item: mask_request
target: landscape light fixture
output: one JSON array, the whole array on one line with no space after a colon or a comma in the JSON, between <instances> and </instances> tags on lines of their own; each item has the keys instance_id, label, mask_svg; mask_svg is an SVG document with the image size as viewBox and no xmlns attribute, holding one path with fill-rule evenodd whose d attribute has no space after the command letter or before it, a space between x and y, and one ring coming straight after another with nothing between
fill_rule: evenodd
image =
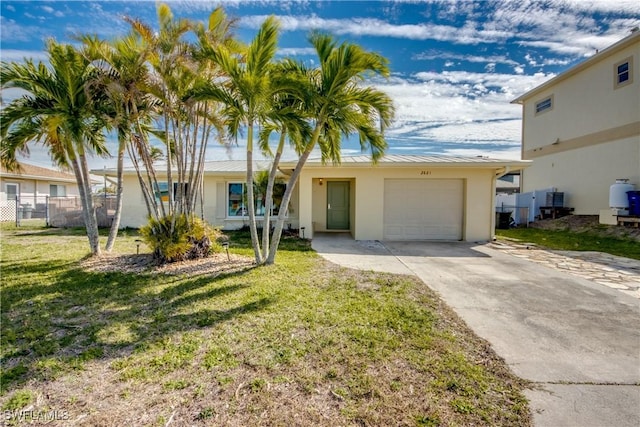
<instances>
[{"instance_id":1,"label":"landscape light fixture","mask_svg":"<svg viewBox=\"0 0 640 427\"><path fill-rule=\"evenodd\" d=\"M222 245L225 250L227 255L228 261L230 261L229 248L229 242L223 242Z\"/></svg>"}]
</instances>

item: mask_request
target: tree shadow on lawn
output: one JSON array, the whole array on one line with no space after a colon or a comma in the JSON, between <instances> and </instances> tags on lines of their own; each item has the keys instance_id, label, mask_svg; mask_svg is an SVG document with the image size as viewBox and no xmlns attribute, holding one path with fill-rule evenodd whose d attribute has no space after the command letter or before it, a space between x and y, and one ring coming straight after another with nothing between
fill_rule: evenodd
<instances>
[{"instance_id":1,"label":"tree shadow on lawn","mask_svg":"<svg viewBox=\"0 0 640 427\"><path fill-rule=\"evenodd\" d=\"M52 380L63 373L82 368L84 363L96 359L112 359L130 355L175 333L207 327L230 320L238 316L263 310L275 301L276 296L254 292L243 277L251 268L212 277L206 275L183 277L155 274L133 274L90 272L69 266L69 262L44 262L37 263L11 263L3 265L2 313L2 349L0 387L1 395L31 380L40 381Z\"/></svg>"}]
</instances>

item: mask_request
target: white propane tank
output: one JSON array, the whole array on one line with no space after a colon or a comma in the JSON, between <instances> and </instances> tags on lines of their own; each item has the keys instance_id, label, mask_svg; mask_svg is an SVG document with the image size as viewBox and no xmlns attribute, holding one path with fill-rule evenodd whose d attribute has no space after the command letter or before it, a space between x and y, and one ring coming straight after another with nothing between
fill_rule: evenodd
<instances>
[{"instance_id":1,"label":"white propane tank","mask_svg":"<svg viewBox=\"0 0 640 427\"><path fill-rule=\"evenodd\" d=\"M616 179L616 183L610 186L609 201L609 207L616 209L629 209L629 202L627 194L627 191L634 191L634 185L629 183L627 179Z\"/></svg>"}]
</instances>

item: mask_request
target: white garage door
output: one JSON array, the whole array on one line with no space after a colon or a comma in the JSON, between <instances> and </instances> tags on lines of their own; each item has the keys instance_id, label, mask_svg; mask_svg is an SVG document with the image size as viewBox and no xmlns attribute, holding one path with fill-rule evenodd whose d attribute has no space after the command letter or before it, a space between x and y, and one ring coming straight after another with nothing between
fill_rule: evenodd
<instances>
[{"instance_id":1,"label":"white garage door","mask_svg":"<svg viewBox=\"0 0 640 427\"><path fill-rule=\"evenodd\" d=\"M409 180L403 179L386 179L385 183L384 196L384 240L462 240L463 209L463 181L458 179Z\"/></svg>"}]
</instances>

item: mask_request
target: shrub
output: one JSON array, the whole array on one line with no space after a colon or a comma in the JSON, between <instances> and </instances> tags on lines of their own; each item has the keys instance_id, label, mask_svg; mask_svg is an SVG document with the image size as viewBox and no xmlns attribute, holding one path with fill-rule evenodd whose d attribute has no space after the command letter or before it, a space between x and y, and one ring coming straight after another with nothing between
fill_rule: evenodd
<instances>
[{"instance_id":1,"label":"shrub","mask_svg":"<svg viewBox=\"0 0 640 427\"><path fill-rule=\"evenodd\" d=\"M152 249L154 258L159 263L167 263L207 257L213 252L220 250L217 240L221 233L202 220L196 217L188 217L184 214L177 216L169 215L158 220L150 219L147 225L140 229L140 234L147 245Z\"/></svg>"}]
</instances>

